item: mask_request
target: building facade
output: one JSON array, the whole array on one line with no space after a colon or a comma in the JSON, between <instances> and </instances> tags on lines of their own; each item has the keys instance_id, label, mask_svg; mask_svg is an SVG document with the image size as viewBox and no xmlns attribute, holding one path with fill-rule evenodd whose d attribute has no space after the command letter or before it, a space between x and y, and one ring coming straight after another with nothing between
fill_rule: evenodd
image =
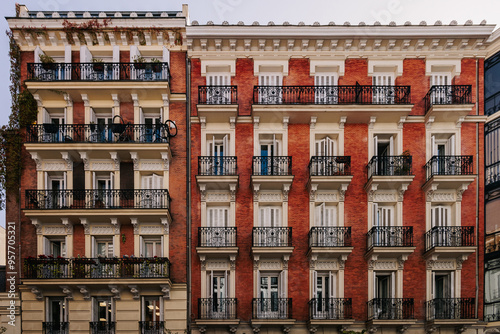
<instances>
[{"instance_id":1,"label":"building facade","mask_svg":"<svg viewBox=\"0 0 500 334\"><path fill-rule=\"evenodd\" d=\"M145 12L31 12L24 6L18 6L16 17L6 18L21 52L21 79L38 104L37 122L22 130L22 171L19 202L14 194L9 194L7 206L7 222L16 226L18 284L23 318L16 324L26 333L164 333L164 328L178 334L186 331L187 319L186 177L186 65L185 28L188 15L186 5L181 11Z\"/></svg>"},{"instance_id":2,"label":"building facade","mask_svg":"<svg viewBox=\"0 0 500 334\"><path fill-rule=\"evenodd\" d=\"M367 329L371 332L445 333L482 331L483 307L484 188L483 135L485 118L483 110L483 68L486 42L494 26L465 24L402 26L301 25L215 24L200 25L196 22L187 28L187 45L190 62L191 118L192 268L192 327L195 332L279 333L336 332Z\"/></svg>"}]
</instances>

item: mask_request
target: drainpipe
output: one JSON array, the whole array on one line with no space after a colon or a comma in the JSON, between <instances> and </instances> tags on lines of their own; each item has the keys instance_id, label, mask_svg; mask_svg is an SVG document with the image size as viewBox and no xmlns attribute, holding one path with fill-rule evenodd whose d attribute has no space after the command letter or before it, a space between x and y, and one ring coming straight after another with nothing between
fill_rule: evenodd
<instances>
[{"instance_id":1,"label":"drainpipe","mask_svg":"<svg viewBox=\"0 0 500 334\"><path fill-rule=\"evenodd\" d=\"M479 294L479 183L480 179L477 176L476 183L476 246L476 264L475 273L476 277L475 284L475 317L478 318L478 312L479 304L478 300ZM479 115L479 65L477 57L475 58L476 64L476 101L475 105L476 111L476 116ZM480 174L479 166L480 168L479 159L480 158L479 151L479 124L480 123L476 122L476 169L479 176Z\"/></svg>"},{"instance_id":2,"label":"drainpipe","mask_svg":"<svg viewBox=\"0 0 500 334\"><path fill-rule=\"evenodd\" d=\"M187 159L186 167L187 171L186 178L186 208L187 212L186 216L187 220L186 224L187 246L187 333L191 333L191 317L192 311L191 294L191 177L190 179L191 171L191 130L190 115L191 95L190 78L191 64L186 52L186 126L186 153Z\"/></svg>"}]
</instances>

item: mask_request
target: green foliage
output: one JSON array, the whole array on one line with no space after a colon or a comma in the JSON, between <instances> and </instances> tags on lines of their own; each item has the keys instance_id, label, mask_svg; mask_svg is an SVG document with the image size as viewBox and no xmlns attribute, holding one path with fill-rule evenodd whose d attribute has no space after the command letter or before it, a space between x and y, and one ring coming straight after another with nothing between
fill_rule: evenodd
<instances>
[{"instance_id":1,"label":"green foliage","mask_svg":"<svg viewBox=\"0 0 500 334\"><path fill-rule=\"evenodd\" d=\"M40 61L45 64L51 64L55 62L53 58L45 54L40 54L39 57Z\"/></svg>"}]
</instances>

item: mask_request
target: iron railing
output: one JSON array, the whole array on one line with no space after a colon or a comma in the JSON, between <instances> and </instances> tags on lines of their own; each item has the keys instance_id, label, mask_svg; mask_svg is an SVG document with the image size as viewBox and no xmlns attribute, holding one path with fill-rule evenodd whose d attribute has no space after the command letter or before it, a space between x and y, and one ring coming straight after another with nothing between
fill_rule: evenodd
<instances>
[{"instance_id":1,"label":"iron railing","mask_svg":"<svg viewBox=\"0 0 500 334\"><path fill-rule=\"evenodd\" d=\"M368 320L393 320L414 319L414 298L375 298L367 302L368 306Z\"/></svg>"},{"instance_id":2,"label":"iron railing","mask_svg":"<svg viewBox=\"0 0 500 334\"><path fill-rule=\"evenodd\" d=\"M68 334L69 332L69 322L43 322L42 325L43 334Z\"/></svg>"},{"instance_id":3,"label":"iron railing","mask_svg":"<svg viewBox=\"0 0 500 334\"><path fill-rule=\"evenodd\" d=\"M116 322L97 321L95 322L91 322L89 323L90 327L90 333L93 334L115 334Z\"/></svg>"},{"instance_id":4,"label":"iron railing","mask_svg":"<svg viewBox=\"0 0 500 334\"><path fill-rule=\"evenodd\" d=\"M309 302L310 319L318 320L333 320L352 319L352 298L313 298Z\"/></svg>"},{"instance_id":5,"label":"iron railing","mask_svg":"<svg viewBox=\"0 0 500 334\"><path fill-rule=\"evenodd\" d=\"M485 185L488 191L491 188L496 188L497 184L500 183L500 161L499 161L491 165L487 166L486 165L485 176Z\"/></svg>"},{"instance_id":6,"label":"iron railing","mask_svg":"<svg viewBox=\"0 0 500 334\"><path fill-rule=\"evenodd\" d=\"M292 247L292 227L253 227L252 240L252 247Z\"/></svg>"},{"instance_id":7,"label":"iron railing","mask_svg":"<svg viewBox=\"0 0 500 334\"><path fill-rule=\"evenodd\" d=\"M198 227L198 247L237 247L237 227Z\"/></svg>"},{"instance_id":8,"label":"iron railing","mask_svg":"<svg viewBox=\"0 0 500 334\"><path fill-rule=\"evenodd\" d=\"M237 86L198 86L198 103L201 104L216 105L227 104L237 104Z\"/></svg>"},{"instance_id":9,"label":"iron railing","mask_svg":"<svg viewBox=\"0 0 500 334\"><path fill-rule=\"evenodd\" d=\"M403 176L412 175L412 156L403 155L401 156L373 156L367 166L367 175L368 179L374 176Z\"/></svg>"},{"instance_id":10,"label":"iron railing","mask_svg":"<svg viewBox=\"0 0 500 334\"><path fill-rule=\"evenodd\" d=\"M170 197L167 189L96 189L84 189L80 190L26 190L25 209L46 210L77 209L169 209L170 203Z\"/></svg>"},{"instance_id":11,"label":"iron railing","mask_svg":"<svg viewBox=\"0 0 500 334\"><path fill-rule=\"evenodd\" d=\"M352 245L351 236L351 227L342 227L320 226L312 227L308 235L309 243L309 247L349 247Z\"/></svg>"},{"instance_id":12,"label":"iron railing","mask_svg":"<svg viewBox=\"0 0 500 334\"><path fill-rule=\"evenodd\" d=\"M375 105L380 104L384 105L395 104L411 104L410 86L383 86L361 85L360 84L348 86L254 86L253 100L254 104L265 104L269 105L290 104L318 104L322 105L345 104L362 104Z\"/></svg>"},{"instance_id":13,"label":"iron railing","mask_svg":"<svg viewBox=\"0 0 500 334\"><path fill-rule=\"evenodd\" d=\"M110 124L59 124L46 123L40 124L27 125L26 143L130 143L168 143L171 136L169 127L164 124L129 124L116 123Z\"/></svg>"},{"instance_id":14,"label":"iron railing","mask_svg":"<svg viewBox=\"0 0 500 334\"><path fill-rule=\"evenodd\" d=\"M140 332L142 334L165 334L165 322L163 321L141 321L139 322Z\"/></svg>"},{"instance_id":15,"label":"iron railing","mask_svg":"<svg viewBox=\"0 0 500 334\"><path fill-rule=\"evenodd\" d=\"M434 226L425 234L426 250L427 251L435 247L456 247L475 246L475 241L474 226Z\"/></svg>"},{"instance_id":16,"label":"iron railing","mask_svg":"<svg viewBox=\"0 0 500 334\"><path fill-rule=\"evenodd\" d=\"M434 156L425 164L426 175L428 181L432 176L437 175L473 175L473 156Z\"/></svg>"},{"instance_id":17,"label":"iron railing","mask_svg":"<svg viewBox=\"0 0 500 334\"><path fill-rule=\"evenodd\" d=\"M426 320L437 320L442 319L446 320L455 319L455 320L462 319L475 319L475 298L438 298L426 302Z\"/></svg>"},{"instance_id":18,"label":"iron railing","mask_svg":"<svg viewBox=\"0 0 500 334\"><path fill-rule=\"evenodd\" d=\"M237 156L198 156L198 175L209 176L230 176L237 175Z\"/></svg>"},{"instance_id":19,"label":"iron railing","mask_svg":"<svg viewBox=\"0 0 500 334\"><path fill-rule=\"evenodd\" d=\"M28 75L27 80L40 81L165 81L169 82L170 78L169 65L165 63L53 63L49 64L41 63L27 63Z\"/></svg>"},{"instance_id":20,"label":"iron railing","mask_svg":"<svg viewBox=\"0 0 500 334\"><path fill-rule=\"evenodd\" d=\"M237 319L237 298L198 298L198 311L199 319L209 320L224 319Z\"/></svg>"},{"instance_id":21,"label":"iron railing","mask_svg":"<svg viewBox=\"0 0 500 334\"><path fill-rule=\"evenodd\" d=\"M141 258L110 258L100 257L98 258L26 258L24 261L24 270L23 274L25 279L87 279L132 278L169 278L170 263L168 259L163 257Z\"/></svg>"},{"instance_id":22,"label":"iron railing","mask_svg":"<svg viewBox=\"0 0 500 334\"><path fill-rule=\"evenodd\" d=\"M367 234L367 249L370 249L374 247L413 247L413 226L373 226Z\"/></svg>"},{"instance_id":23,"label":"iron railing","mask_svg":"<svg viewBox=\"0 0 500 334\"><path fill-rule=\"evenodd\" d=\"M433 105L442 105L471 104L472 102L471 98L472 86L470 85L439 85L435 86L432 86L424 98L425 108L427 113Z\"/></svg>"},{"instance_id":24,"label":"iron railing","mask_svg":"<svg viewBox=\"0 0 500 334\"><path fill-rule=\"evenodd\" d=\"M265 176L281 176L292 175L292 156L253 156L252 175Z\"/></svg>"},{"instance_id":25,"label":"iron railing","mask_svg":"<svg viewBox=\"0 0 500 334\"><path fill-rule=\"evenodd\" d=\"M334 176L351 175L351 156L312 156L309 165L309 170L310 176Z\"/></svg>"},{"instance_id":26,"label":"iron railing","mask_svg":"<svg viewBox=\"0 0 500 334\"><path fill-rule=\"evenodd\" d=\"M254 298L252 301L252 318L257 319L288 319L292 318L292 298Z\"/></svg>"}]
</instances>

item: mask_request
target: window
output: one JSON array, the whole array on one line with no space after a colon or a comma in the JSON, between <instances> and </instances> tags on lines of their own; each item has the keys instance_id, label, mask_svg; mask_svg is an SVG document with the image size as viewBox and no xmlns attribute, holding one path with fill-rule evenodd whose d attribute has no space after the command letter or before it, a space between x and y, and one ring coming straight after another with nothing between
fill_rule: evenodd
<instances>
[{"instance_id":1,"label":"window","mask_svg":"<svg viewBox=\"0 0 500 334\"><path fill-rule=\"evenodd\" d=\"M396 319L397 315L397 307L394 307L394 303L392 300L395 296L395 272L374 272L374 299L372 302L373 311L373 315L374 319Z\"/></svg>"},{"instance_id":2,"label":"window","mask_svg":"<svg viewBox=\"0 0 500 334\"><path fill-rule=\"evenodd\" d=\"M50 109L50 111L44 108L43 109L42 115L43 131L43 142L64 142L66 138L67 130L65 126L66 122L66 108L62 109Z\"/></svg>"},{"instance_id":3,"label":"window","mask_svg":"<svg viewBox=\"0 0 500 334\"><path fill-rule=\"evenodd\" d=\"M262 206L259 208L260 214L260 220L259 222L261 227L280 227L281 225L281 207L277 206Z\"/></svg>"},{"instance_id":4,"label":"window","mask_svg":"<svg viewBox=\"0 0 500 334\"><path fill-rule=\"evenodd\" d=\"M161 236L143 236L142 239L142 244L141 257L151 258L156 256L157 257L162 257L163 255L162 248L162 240Z\"/></svg>"},{"instance_id":5,"label":"window","mask_svg":"<svg viewBox=\"0 0 500 334\"><path fill-rule=\"evenodd\" d=\"M229 212L229 208L227 207L208 207L207 210L207 226L216 228L217 227L227 227L228 223Z\"/></svg>"},{"instance_id":6,"label":"window","mask_svg":"<svg viewBox=\"0 0 500 334\"><path fill-rule=\"evenodd\" d=\"M341 311L338 307L338 305L333 302L332 298L336 298L336 273L331 271L313 271L313 277L312 281L313 287L313 319L338 319Z\"/></svg>"},{"instance_id":7,"label":"window","mask_svg":"<svg viewBox=\"0 0 500 334\"><path fill-rule=\"evenodd\" d=\"M152 175L143 175L141 178L141 189L142 187L140 202L140 208L160 208L164 207L164 204L167 199L163 191L163 176L158 175L153 173Z\"/></svg>"},{"instance_id":8,"label":"window","mask_svg":"<svg viewBox=\"0 0 500 334\"><path fill-rule=\"evenodd\" d=\"M395 246L399 246L403 245L403 237L402 233L398 233L394 228L395 224L394 217L394 206L382 205L377 204L379 203L373 203L373 227L371 231L371 241L374 246L381 246L386 247Z\"/></svg>"},{"instance_id":9,"label":"window","mask_svg":"<svg viewBox=\"0 0 500 334\"><path fill-rule=\"evenodd\" d=\"M113 172L92 172L93 174L94 203L94 208L108 208L112 206L116 203L117 199L113 192L114 186L115 176Z\"/></svg>"},{"instance_id":10,"label":"window","mask_svg":"<svg viewBox=\"0 0 500 334\"><path fill-rule=\"evenodd\" d=\"M211 134L207 136L207 158L203 161L201 166L205 175L228 175L235 174L235 163L230 159L224 157L229 156L229 134Z\"/></svg>"},{"instance_id":11,"label":"window","mask_svg":"<svg viewBox=\"0 0 500 334\"><path fill-rule=\"evenodd\" d=\"M259 209L259 227L253 232L258 234L253 236L257 238L258 245L265 247L271 247L288 246L288 229L282 227L282 208L279 206L261 206Z\"/></svg>"},{"instance_id":12,"label":"window","mask_svg":"<svg viewBox=\"0 0 500 334\"><path fill-rule=\"evenodd\" d=\"M315 104L338 104L338 93L336 85L337 85L337 74L332 72L319 72L317 68L314 78L315 84Z\"/></svg>"},{"instance_id":13,"label":"window","mask_svg":"<svg viewBox=\"0 0 500 334\"><path fill-rule=\"evenodd\" d=\"M283 77L282 72L261 72L259 76L259 86L261 86L259 89L259 102L266 104L281 104L283 98L282 85Z\"/></svg>"},{"instance_id":14,"label":"window","mask_svg":"<svg viewBox=\"0 0 500 334\"><path fill-rule=\"evenodd\" d=\"M45 180L45 185L47 192L45 199L46 208L51 209L56 209L64 207L67 205L67 201L66 194L62 191L66 190L67 178L67 172L44 172Z\"/></svg>"},{"instance_id":15,"label":"window","mask_svg":"<svg viewBox=\"0 0 500 334\"><path fill-rule=\"evenodd\" d=\"M68 302L66 298L54 297L48 297L46 300L47 305L46 312L46 321L50 324L46 324L53 330L51 333L56 333L60 334L67 333L68 329L66 324L62 324L68 322Z\"/></svg>"},{"instance_id":16,"label":"window","mask_svg":"<svg viewBox=\"0 0 500 334\"><path fill-rule=\"evenodd\" d=\"M90 108L90 124L91 138L90 136L92 142L113 142L113 133L110 125L113 123L112 112L110 109L96 109Z\"/></svg>"},{"instance_id":17,"label":"window","mask_svg":"<svg viewBox=\"0 0 500 334\"><path fill-rule=\"evenodd\" d=\"M454 271L444 272L436 272L432 271L432 298L434 301L434 317L437 319L451 319L455 318L455 314L456 308L455 302L451 299L455 297L454 288Z\"/></svg>"},{"instance_id":18,"label":"window","mask_svg":"<svg viewBox=\"0 0 500 334\"><path fill-rule=\"evenodd\" d=\"M442 175L454 175L461 172L459 169L460 163L454 159L455 154L456 142L454 134L435 134L431 136L432 154L434 158L432 166L432 173Z\"/></svg>"},{"instance_id":19,"label":"window","mask_svg":"<svg viewBox=\"0 0 500 334\"><path fill-rule=\"evenodd\" d=\"M321 203L315 207L315 225L318 226L324 226L326 227L337 226L337 213L336 206L330 205L325 204L327 203Z\"/></svg>"},{"instance_id":20,"label":"window","mask_svg":"<svg viewBox=\"0 0 500 334\"><path fill-rule=\"evenodd\" d=\"M378 104L394 104L394 87L390 87L394 85L394 73L377 73L372 77L373 89L373 103Z\"/></svg>"},{"instance_id":21,"label":"window","mask_svg":"<svg viewBox=\"0 0 500 334\"><path fill-rule=\"evenodd\" d=\"M66 246L65 237L59 237L55 238L51 237L44 237L44 252L47 256L51 255L54 257L66 257Z\"/></svg>"},{"instance_id":22,"label":"window","mask_svg":"<svg viewBox=\"0 0 500 334\"><path fill-rule=\"evenodd\" d=\"M163 135L162 110L159 108L150 108L146 109L140 108L139 111L139 120L140 124L144 124L144 128L141 132L140 141L143 142L163 142Z\"/></svg>"},{"instance_id":23,"label":"window","mask_svg":"<svg viewBox=\"0 0 500 334\"><path fill-rule=\"evenodd\" d=\"M336 154L336 141L328 136L317 136L315 142L315 156L335 156Z\"/></svg>"},{"instance_id":24,"label":"window","mask_svg":"<svg viewBox=\"0 0 500 334\"><path fill-rule=\"evenodd\" d=\"M282 151L282 136L279 134L261 134L259 138L259 151L260 157L256 160L254 160L254 173L261 173L258 175L288 175L288 169L289 165L288 161L288 157L281 157Z\"/></svg>"},{"instance_id":25,"label":"window","mask_svg":"<svg viewBox=\"0 0 500 334\"><path fill-rule=\"evenodd\" d=\"M288 304L286 299L287 293L285 278L285 274L283 271L278 273L260 272L259 270L258 284L259 296L257 308L257 317L260 318L274 319L285 318L287 317L287 308Z\"/></svg>"},{"instance_id":26,"label":"window","mask_svg":"<svg viewBox=\"0 0 500 334\"><path fill-rule=\"evenodd\" d=\"M114 255L113 238L111 237L93 237L93 257L113 257Z\"/></svg>"},{"instance_id":27,"label":"window","mask_svg":"<svg viewBox=\"0 0 500 334\"><path fill-rule=\"evenodd\" d=\"M496 268L491 270L487 270L485 273L485 302L496 302L500 301L500 268Z\"/></svg>"},{"instance_id":28,"label":"window","mask_svg":"<svg viewBox=\"0 0 500 334\"><path fill-rule=\"evenodd\" d=\"M374 147L373 145L375 159L373 164L370 168L374 169L375 175L383 175L385 176L398 175L400 169L405 166L405 161L400 159L402 157L395 157L395 136L391 134L377 134L373 136Z\"/></svg>"},{"instance_id":29,"label":"window","mask_svg":"<svg viewBox=\"0 0 500 334\"><path fill-rule=\"evenodd\" d=\"M163 315L162 298L157 296L150 296L144 297L143 295L142 300L142 320L145 322L151 322L143 327L143 334L150 333L146 330L151 330L155 328L155 322L163 322ZM148 324L152 327L152 329L148 328ZM151 331L151 333L158 333L155 331Z\"/></svg>"},{"instance_id":30,"label":"window","mask_svg":"<svg viewBox=\"0 0 500 334\"><path fill-rule=\"evenodd\" d=\"M230 310L229 305L227 302L228 299L229 273L228 271L210 271L206 273L208 274L207 281L208 286L207 287L208 297L209 301L207 307L208 315L210 319L228 319Z\"/></svg>"},{"instance_id":31,"label":"window","mask_svg":"<svg viewBox=\"0 0 500 334\"><path fill-rule=\"evenodd\" d=\"M451 73L433 73L431 76L431 88L435 86L431 98L433 104L446 104L450 102L452 97Z\"/></svg>"},{"instance_id":32,"label":"window","mask_svg":"<svg viewBox=\"0 0 500 334\"><path fill-rule=\"evenodd\" d=\"M102 324L109 323L114 321L114 308L111 297L94 297L94 301L93 306L94 307L93 318L94 322L97 322ZM99 331L95 333L100 333Z\"/></svg>"}]
</instances>

